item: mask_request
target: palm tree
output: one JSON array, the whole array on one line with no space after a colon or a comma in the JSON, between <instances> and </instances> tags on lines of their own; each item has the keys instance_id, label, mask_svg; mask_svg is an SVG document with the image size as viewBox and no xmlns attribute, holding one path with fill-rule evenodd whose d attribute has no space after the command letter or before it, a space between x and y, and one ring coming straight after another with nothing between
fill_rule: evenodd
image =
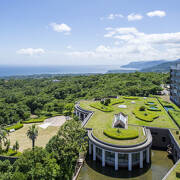
<instances>
[{"instance_id":1,"label":"palm tree","mask_svg":"<svg viewBox=\"0 0 180 180\"><path fill-rule=\"evenodd\" d=\"M19 144L17 140L13 146L13 150L17 151L15 152L17 153L18 148L19 150Z\"/></svg>"},{"instance_id":2,"label":"palm tree","mask_svg":"<svg viewBox=\"0 0 180 180\"><path fill-rule=\"evenodd\" d=\"M27 135L30 140L32 140L32 148L34 151L35 141L38 135L38 130L34 124L30 127L29 128L27 132Z\"/></svg>"}]
</instances>

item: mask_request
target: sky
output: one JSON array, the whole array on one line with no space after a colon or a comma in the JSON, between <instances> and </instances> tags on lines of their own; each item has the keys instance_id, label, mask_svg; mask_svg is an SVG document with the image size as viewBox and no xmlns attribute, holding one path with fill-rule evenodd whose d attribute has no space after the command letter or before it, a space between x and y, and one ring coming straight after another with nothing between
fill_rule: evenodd
<instances>
[{"instance_id":1,"label":"sky","mask_svg":"<svg viewBox=\"0 0 180 180\"><path fill-rule=\"evenodd\" d=\"M134 61L161 60L159 59L172 60L180 58L180 13L179 9L180 5L180 0L88 0L6 0L0 0L0 65L23 65L32 65L36 66L47 65L122 65Z\"/></svg>"}]
</instances>

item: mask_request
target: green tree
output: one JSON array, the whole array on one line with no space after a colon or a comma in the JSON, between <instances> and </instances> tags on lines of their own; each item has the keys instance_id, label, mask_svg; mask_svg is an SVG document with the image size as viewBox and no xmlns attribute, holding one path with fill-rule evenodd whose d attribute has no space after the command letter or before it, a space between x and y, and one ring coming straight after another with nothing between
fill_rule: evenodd
<instances>
[{"instance_id":1,"label":"green tree","mask_svg":"<svg viewBox=\"0 0 180 180\"><path fill-rule=\"evenodd\" d=\"M16 154L19 149L19 144L17 140L13 146L13 150L17 151L16 152Z\"/></svg>"},{"instance_id":2,"label":"green tree","mask_svg":"<svg viewBox=\"0 0 180 180\"><path fill-rule=\"evenodd\" d=\"M30 140L32 140L32 149L34 150L35 145L35 141L38 135L38 130L34 124L30 127L29 128L27 132L27 135Z\"/></svg>"}]
</instances>

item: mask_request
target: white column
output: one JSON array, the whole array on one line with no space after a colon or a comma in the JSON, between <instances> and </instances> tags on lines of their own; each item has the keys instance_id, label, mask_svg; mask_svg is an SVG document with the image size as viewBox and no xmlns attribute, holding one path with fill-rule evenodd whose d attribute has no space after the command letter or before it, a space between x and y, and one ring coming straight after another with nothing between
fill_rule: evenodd
<instances>
[{"instance_id":1,"label":"white column","mask_svg":"<svg viewBox=\"0 0 180 180\"><path fill-rule=\"evenodd\" d=\"M93 154L92 153L92 145L90 141L89 142L89 155Z\"/></svg>"},{"instance_id":2,"label":"white column","mask_svg":"<svg viewBox=\"0 0 180 180\"><path fill-rule=\"evenodd\" d=\"M81 112L79 112L79 119L81 119Z\"/></svg>"},{"instance_id":3,"label":"white column","mask_svg":"<svg viewBox=\"0 0 180 180\"><path fill-rule=\"evenodd\" d=\"M86 114L84 114L84 118L83 121L86 117Z\"/></svg>"},{"instance_id":4,"label":"white column","mask_svg":"<svg viewBox=\"0 0 180 180\"><path fill-rule=\"evenodd\" d=\"M93 146L93 161L96 161L96 147L94 143Z\"/></svg>"},{"instance_id":5,"label":"white column","mask_svg":"<svg viewBox=\"0 0 180 180\"><path fill-rule=\"evenodd\" d=\"M118 152L115 152L115 171L119 170L118 169Z\"/></svg>"},{"instance_id":6,"label":"white column","mask_svg":"<svg viewBox=\"0 0 180 180\"><path fill-rule=\"evenodd\" d=\"M106 150L102 149L102 167L105 167L105 151Z\"/></svg>"},{"instance_id":7,"label":"white column","mask_svg":"<svg viewBox=\"0 0 180 180\"><path fill-rule=\"evenodd\" d=\"M143 168L143 151L140 151L140 168Z\"/></svg>"},{"instance_id":8,"label":"white column","mask_svg":"<svg viewBox=\"0 0 180 180\"><path fill-rule=\"evenodd\" d=\"M128 155L128 171L132 171L132 154L130 152Z\"/></svg>"},{"instance_id":9,"label":"white column","mask_svg":"<svg viewBox=\"0 0 180 180\"><path fill-rule=\"evenodd\" d=\"M146 150L146 163L150 163L150 149L149 146Z\"/></svg>"}]
</instances>

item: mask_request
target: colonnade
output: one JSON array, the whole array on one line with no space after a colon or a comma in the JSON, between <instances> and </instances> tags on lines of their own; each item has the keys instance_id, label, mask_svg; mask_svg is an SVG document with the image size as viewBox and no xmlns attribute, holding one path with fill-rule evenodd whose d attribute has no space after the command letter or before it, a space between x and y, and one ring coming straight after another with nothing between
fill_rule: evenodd
<instances>
[{"instance_id":1,"label":"colonnade","mask_svg":"<svg viewBox=\"0 0 180 180\"><path fill-rule=\"evenodd\" d=\"M143 153L145 150L146 154L146 158L145 156L146 162L146 163L150 163L150 147L147 147L147 148L143 150L138 152L134 152L135 153L139 153L139 167L142 168L143 168L143 160L144 162ZM89 154L91 155L93 152L93 161L96 161L96 145L91 143L89 140ZM132 171L132 164L133 166L132 158L133 152L126 152L128 153L124 153L124 154L128 154L128 171ZM119 152L112 152L115 154L115 158L114 165L116 171L117 171L119 167L118 162L118 156ZM102 162L102 167L105 167L106 152L105 154L106 150L104 149L102 149L102 158L101 156ZM93 144L93 148L92 150L92 146Z\"/></svg>"},{"instance_id":2,"label":"colonnade","mask_svg":"<svg viewBox=\"0 0 180 180\"><path fill-rule=\"evenodd\" d=\"M75 113L77 117L78 115L79 119L83 118L83 121L87 116L88 114L81 112L75 109Z\"/></svg>"}]
</instances>

